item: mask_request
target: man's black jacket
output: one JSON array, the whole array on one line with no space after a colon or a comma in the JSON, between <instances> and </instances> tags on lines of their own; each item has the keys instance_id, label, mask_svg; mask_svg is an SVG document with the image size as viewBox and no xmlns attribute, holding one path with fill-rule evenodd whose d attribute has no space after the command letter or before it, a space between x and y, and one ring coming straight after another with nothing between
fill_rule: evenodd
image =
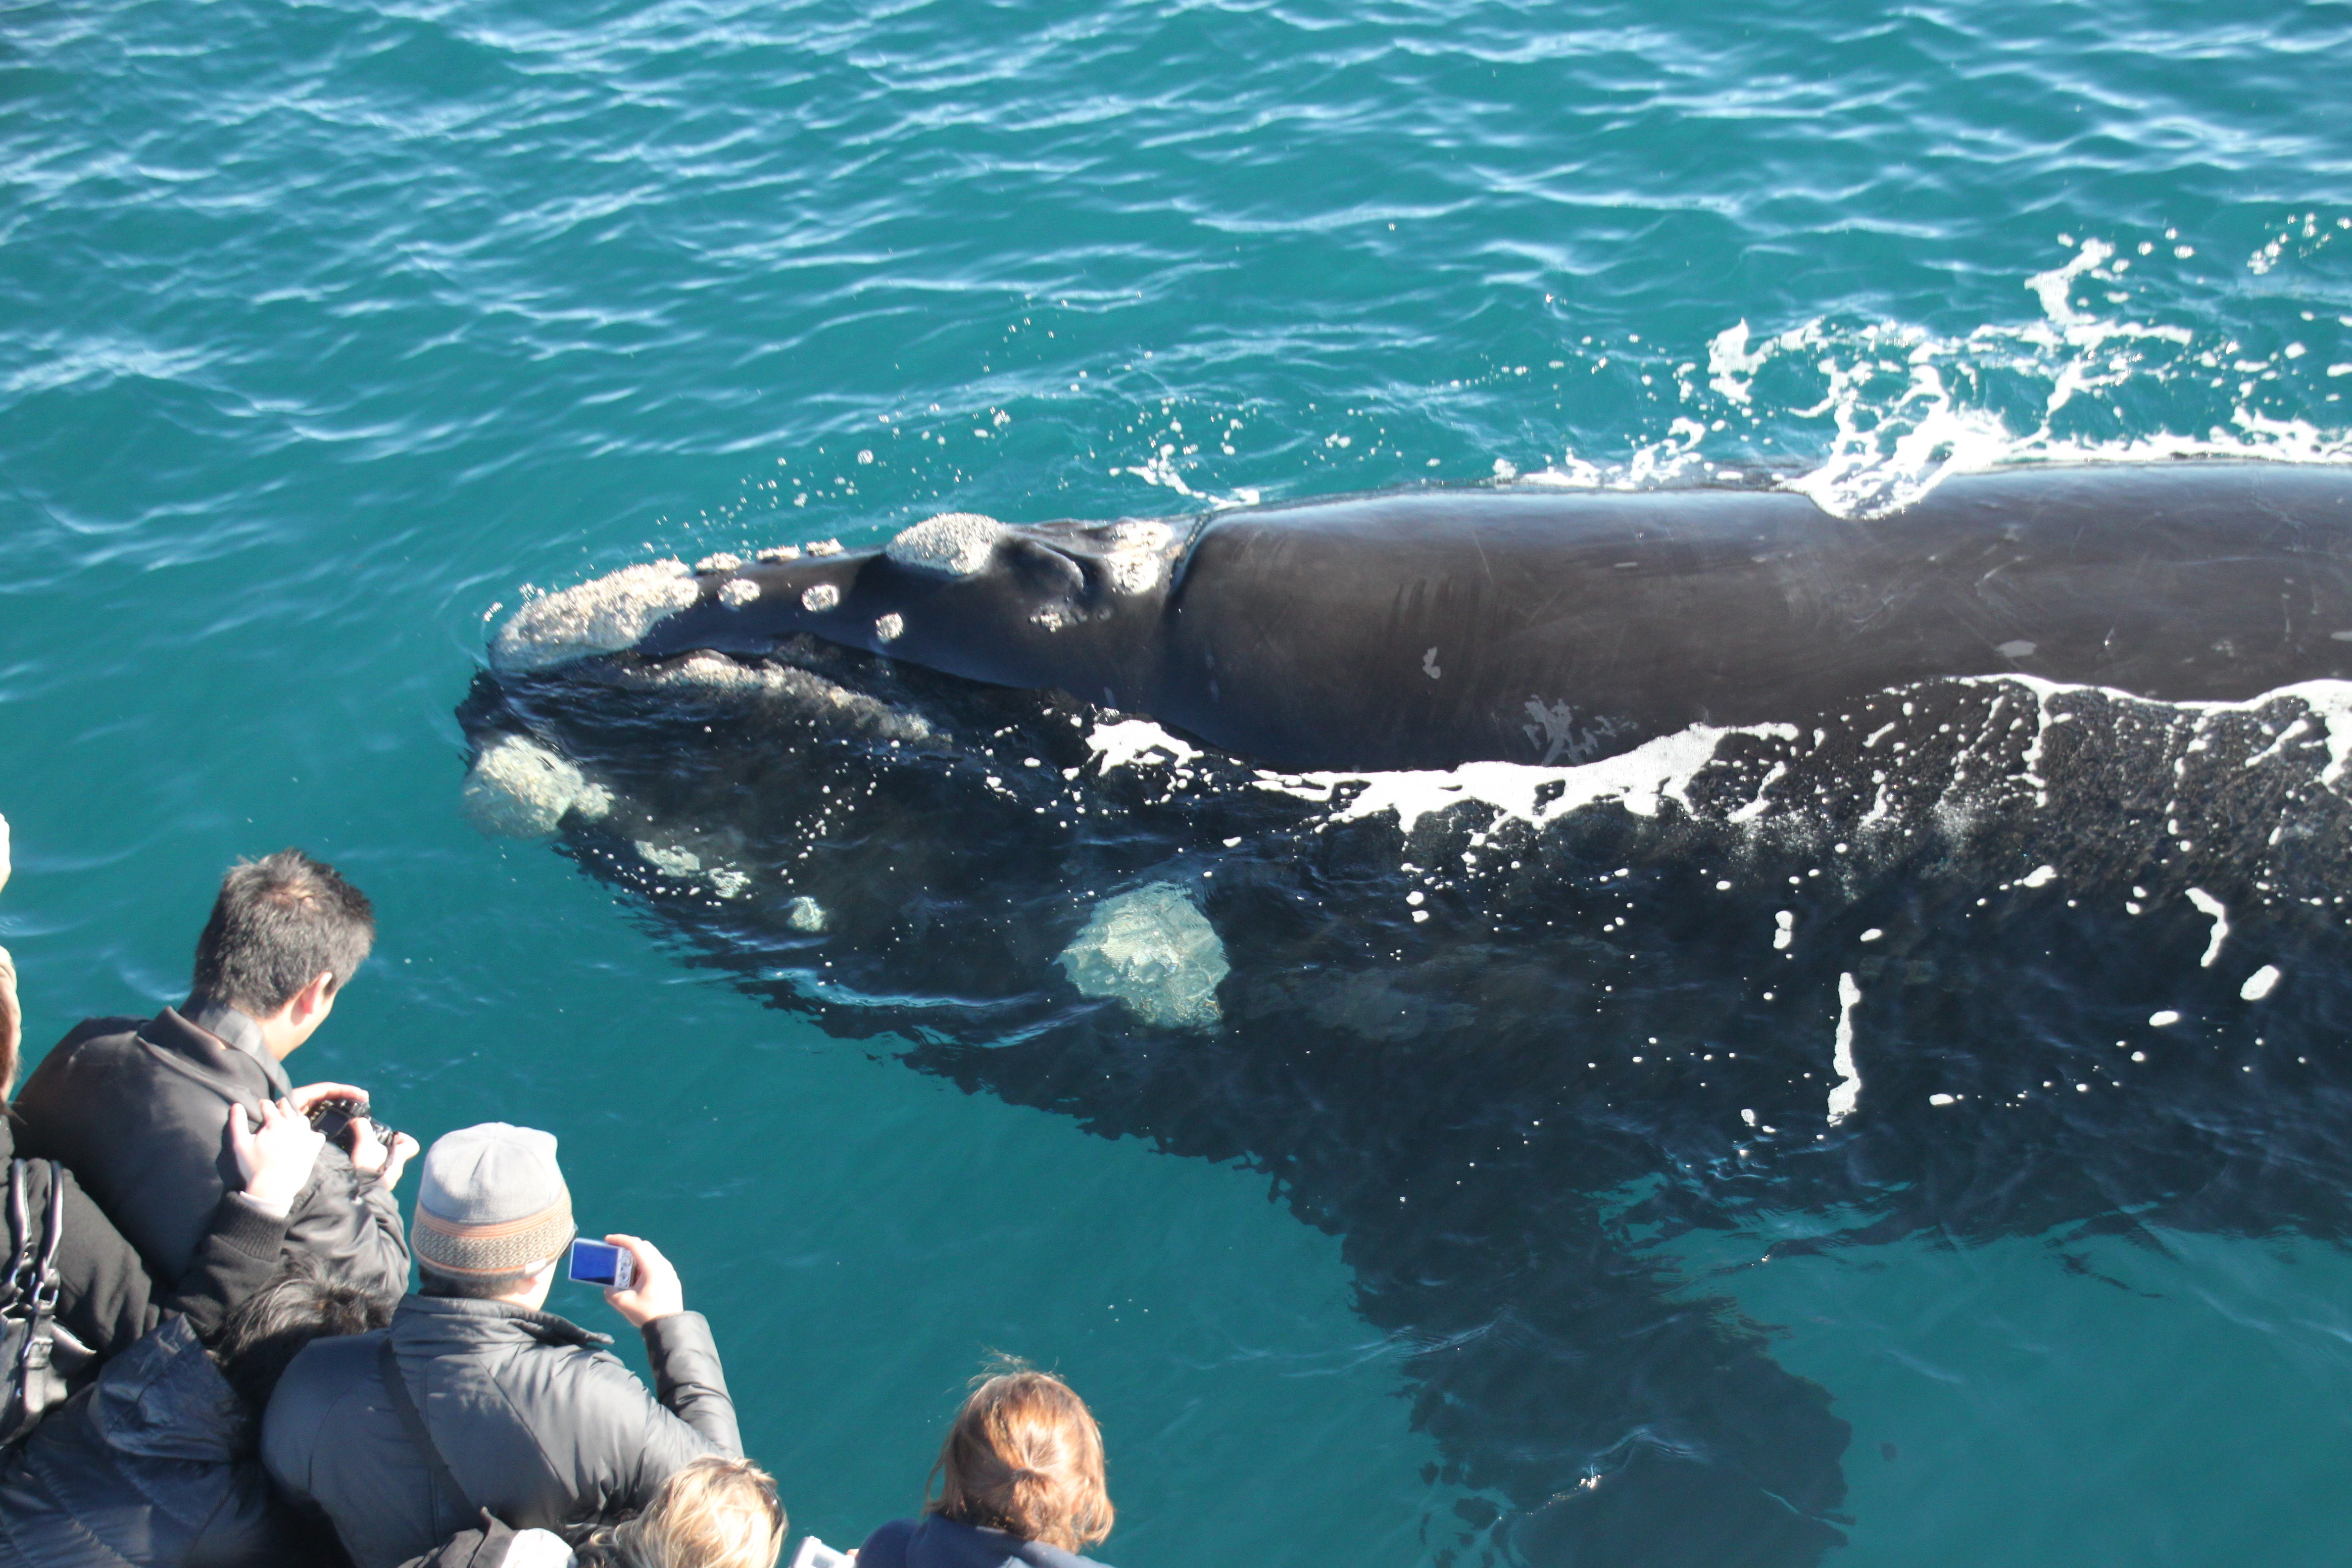
<instances>
[{"instance_id":1,"label":"man's black jacket","mask_svg":"<svg viewBox=\"0 0 2352 1568\"><path fill-rule=\"evenodd\" d=\"M242 1103L257 1122L260 1100L285 1095L290 1087L281 1066L262 1047L258 1029L242 1015L216 1005L203 1010L203 1029L168 1007L153 1019L103 1018L86 1021L65 1037L37 1067L16 1099L21 1154L61 1160L145 1260L156 1279L176 1281L193 1261L224 1194L242 1185L226 1131L228 1106ZM286 1251L308 1253L330 1272L392 1302L407 1288L409 1255L396 1200L378 1181L357 1172L340 1147L323 1149L310 1181L296 1200L286 1235Z\"/></svg>"}]
</instances>

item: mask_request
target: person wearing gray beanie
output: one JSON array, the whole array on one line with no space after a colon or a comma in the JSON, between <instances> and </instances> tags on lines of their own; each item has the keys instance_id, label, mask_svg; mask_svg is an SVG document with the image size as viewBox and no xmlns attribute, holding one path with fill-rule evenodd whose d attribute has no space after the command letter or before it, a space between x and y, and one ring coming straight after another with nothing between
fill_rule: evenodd
<instances>
[{"instance_id":1,"label":"person wearing gray beanie","mask_svg":"<svg viewBox=\"0 0 2352 1568\"><path fill-rule=\"evenodd\" d=\"M612 1341L541 1310L576 1228L552 1134L495 1121L446 1134L425 1153L411 1240L421 1289L403 1299L387 1331L312 1344L285 1371L264 1421L261 1455L271 1477L290 1497L323 1510L358 1568L391 1568L478 1524L484 1510L517 1529L559 1530L611 1520L647 1505L669 1476L705 1453L740 1458L740 1432L707 1321L686 1309L677 1272L649 1241L618 1234L604 1238L629 1254L635 1274L627 1289L606 1289L607 1302L643 1334L658 1398L603 1347Z\"/></svg>"}]
</instances>

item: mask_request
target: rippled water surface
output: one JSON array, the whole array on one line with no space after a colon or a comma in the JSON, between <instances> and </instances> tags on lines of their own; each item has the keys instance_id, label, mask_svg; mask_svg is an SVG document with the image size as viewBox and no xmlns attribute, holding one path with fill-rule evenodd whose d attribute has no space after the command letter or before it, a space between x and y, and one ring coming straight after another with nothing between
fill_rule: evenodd
<instances>
[{"instance_id":1,"label":"rippled water surface","mask_svg":"<svg viewBox=\"0 0 2352 1568\"><path fill-rule=\"evenodd\" d=\"M1774 474L1849 517L1897 506L1950 469L2012 459L2195 454L2344 460L2352 382L2352 11L2342 5L1685 5L369 6L0 3L0 791L20 858L0 924L26 974L30 1035L173 1000L220 866L292 841L336 860L377 899L379 954L297 1068L371 1084L390 1120L425 1135L494 1116L556 1130L584 1220L659 1240L719 1330L753 1451L778 1472L797 1525L845 1544L914 1502L959 1383L992 1347L1064 1369L1105 1421L1122 1523L1101 1555L1119 1564L1406 1563L1546 1551L1413 1401L1414 1335L1370 1327L1348 1238L1301 1222L1248 1161L1183 1158L900 1065L901 1040L840 1040L722 984L631 904L540 846L485 840L456 811L466 744L453 716L500 610L627 561L835 537L856 545L950 507L1014 519L1132 515L1425 482L1641 483ZM1875 1564L2338 1562L2352 1442L2352 1258L2304 1234L2156 1230L1789 1249L1820 1217L1753 1214L1732 1230L1621 1238L1730 1298L1851 1426L1838 1561Z\"/></svg>"}]
</instances>

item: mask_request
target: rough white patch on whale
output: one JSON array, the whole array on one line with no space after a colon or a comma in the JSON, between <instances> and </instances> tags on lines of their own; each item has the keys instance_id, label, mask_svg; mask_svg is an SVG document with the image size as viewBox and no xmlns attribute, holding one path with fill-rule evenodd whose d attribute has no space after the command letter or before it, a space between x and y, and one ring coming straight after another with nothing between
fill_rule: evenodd
<instances>
[{"instance_id":1,"label":"rough white patch on whale","mask_svg":"<svg viewBox=\"0 0 2352 1568\"><path fill-rule=\"evenodd\" d=\"M2054 867L2046 864L2039 867L2020 880L2018 886L2030 889L2037 889L2046 886L2055 879L2057 873Z\"/></svg>"},{"instance_id":2,"label":"rough white patch on whale","mask_svg":"<svg viewBox=\"0 0 2352 1568\"><path fill-rule=\"evenodd\" d=\"M1792 945L1795 917L1792 911L1780 910L1775 915L1776 930L1772 943L1774 951L1784 951Z\"/></svg>"},{"instance_id":3,"label":"rough white patch on whale","mask_svg":"<svg viewBox=\"0 0 2352 1568\"><path fill-rule=\"evenodd\" d=\"M761 594L760 585L752 580L738 577L726 582L719 590L719 596L723 605L730 608L739 608L759 598Z\"/></svg>"},{"instance_id":4,"label":"rough white patch on whale","mask_svg":"<svg viewBox=\"0 0 2352 1568\"><path fill-rule=\"evenodd\" d=\"M2200 967L2210 967L2220 955L2230 931L2226 904L2201 889L2191 888L2185 890L2186 896L2194 907L2212 920L2213 925L2208 946L2200 960Z\"/></svg>"},{"instance_id":5,"label":"rough white patch on whale","mask_svg":"<svg viewBox=\"0 0 2352 1568\"><path fill-rule=\"evenodd\" d=\"M840 593L835 585L829 584L816 584L804 590L802 595L802 603L804 609L813 613L820 613L836 607L840 599Z\"/></svg>"},{"instance_id":6,"label":"rough white patch on whale","mask_svg":"<svg viewBox=\"0 0 2352 1568\"><path fill-rule=\"evenodd\" d=\"M1214 929L1181 885L1161 881L1099 901L1083 930L1056 960L1083 994L1118 999L1145 1024L1171 1028L1209 1028L1221 1019L1214 989L1232 967Z\"/></svg>"},{"instance_id":7,"label":"rough white patch on whale","mask_svg":"<svg viewBox=\"0 0 2352 1568\"><path fill-rule=\"evenodd\" d=\"M756 561L766 563L782 563L799 559L802 552L798 546L786 544L760 550L755 556Z\"/></svg>"},{"instance_id":8,"label":"rough white patch on whale","mask_svg":"<svg viewBox=\"0 0 2352 1568\"><path fill-rule=\"evenodd\" d=\"M509 735L486 747L474 763L461 786L461 806L469 820L486 835L531 838L553 834L567 813L577 811L584 819L596 820L609 814L614 801L609 789L588 781L572 763L527 737Z\"/></svg>"},{"instance_id":9,"label":"rough white patch on whale","mask_svg":"<svg viewBox=\"0 0 2352 1568\"><path fill-rule=\"evenodd\" d=\"M698 574L705 574L740 569L743 563L741 558L730 552L720 552L705 557L696 563L694 569Z\"/></svg>"},{"instance_id":10,"label":"rough white patch on whale","mask_svg":"<svg viewBox=\"0 0 2352 1568\"><path fill-rule=\"evenodd\" d=\"M2032 655L2039 646L2032 640L2017 639L1998 645L1995 651L2009 658L2021 658Z\"/></svg>"},{"instance_id":11,"label":"rough white patch on whale","mask_svg":"<svg viewBox=\"0 0 2352 1568\"><path fill-rule=\"evenodd\" d=\"M632 647L657 621L697 602L698 584L681 560L670 560L634 565L525 604L508 620L492 643L489 662L500 673L520 673L553 668L577 659Z\"/></svg>"},{"instance_id":12,"label":"rough white patch on whale","mask_svg":"<svg viewBox=\"0 0 2352 1568\"><path fill-rule=\"evenodd\" d=\"M971 576L982 571L989 563L1005 525L983 514L953 512L933 516L899 532L885 549L886 557L901 566L953 576Z\"/></svg>"},{"instance_id":13,"label":"rough white patch on whale","mask_svg":"<svg viewBox=\"0 0 2352 1568\"><path fill-rule=\"evenodd\" d=\"M1842 1080L1831 1089L1828 1099L1828 1122L1834 1127L1854 1110L1863 1084L1854 1060L1853 1012L1863 994L1852 973L1848 973L1840 975L1839 987L1841 1012L1836 1029L1833 1050L1833 1066Z\"/></svg>"},{"instance_id":14,"label":"rough white patch on whale","mask_svg":"<svg viewBox=\"0 0 2352 1568\"><path fill-rule=\"evenodd\" d=\"M720 867L712 869L709 874L709 881L714 892L723 900L732 900L740 897L751 888L751 879L748 874L736 868Z\"/></svg>"},{"instance_id":15,"label":"rough white patch on whale","mask_svg":"<svg viewBox=\"0 0 2352 1568\"><path fill-rule=\"evenodd\" d=\"M1157 585L1175 540L1175 531L1163 521L1132 521L1117 524L1107 533L1108 547L1101 559L1112 588L1122 595L1144 594Z\"/></svg>"},{"instance_id":16,"label":"rough white patch on whale","mask_svg":"<svg viewBox=\"0 0 2352 1568\"><path fill-rule=\"evenodd\" d=\"M1198 749L1169 734L1158 725L1147 720L1124 720L1110 724L1097 723L1085 739L1105 773L1159 752L1177 765L1195 761L1202 755Z\"/></svg>"},{"instance_id":17,"label":"rough white patch on whale","mask_svg":"<svg viewBox=\"0 0 2352 1568\"><path fill-rule=\"evenodd\" d=\"M686 878L702 870L702 862L698 855L683 847L662 845L652 841L639 840L633 845L641 857L661 872L676 878Z\"/></svg>"},{"instance_id":18,"label":"rough white patch on whale","mask_svg":"<svg viewBox=\"0 0 2352 1568\"><path fill-rule=\"evenodd\" d=\"M875 623L874 631L877 640L885 643L893 641L903 633L905 622L902 616L895 611L878 617Z\"/></svg>"},{"instance_id":19,"label":"rough white patch on whale","mask_svg":"<svg viewBox=\"0 0 2352 1568\"><path fill-rule=\"evenodd\" d=\"M1472 800L1533 825L1602 802L1613 802L1636 816L1654 816L1670 795L1690 805L1685 790L1693 778L1714 760L1719 741L1733 732L1792 740L1799 732L1791 724L1765 724L1735 730L1701 724L1650 741L1615 757L1569 767L1486 762L1465 763L1451 771L1328 773L1280 775L1260 773L1256 786L1328 805L1340 785L1358 782L1368 786L1331 820L1345 823L1394 811L1402 831L1410 835L1423 817ZM1557 797L1538 804L1548 786L1557 786Z\"/></svg>"},{"instance_id":20,"label":"rough white patch on whale","mask_svg":"<svg viewBox=\"0 0 2352 1568\"><path fill-rule=\"evenodd\" d=\"M2240 993L2242 999L2248 1001L2260 1001L2265 999L2275 987L2282 977L2282 972L2273 965L2264 964L2254 972L2242 985Z\"/></svg>"},{"instance_id":21,"label":"rough white patch on whale","mask_svg":"<svg viewBox=\"0 0 2352 1568\"><path fill-rule=\"evenodd\" d=\"M815 899L804 895L793 898L784 908L787 924L793 930L809 934L823 933L830 925L828 914Z\"/></svg>"},{"instance_id":22,"label":"rough white patch on whale","mask_svg":"<svg viewBox=\"0 0 2352 1568\"><path fill-rule=\"evenodd\" d=\"M2161 1010L2151 1015L2148 1021L2151 1027L2166 1027L2179 1023L2181 1016L2175 1010Z\"/></svg>"}]
</instances>

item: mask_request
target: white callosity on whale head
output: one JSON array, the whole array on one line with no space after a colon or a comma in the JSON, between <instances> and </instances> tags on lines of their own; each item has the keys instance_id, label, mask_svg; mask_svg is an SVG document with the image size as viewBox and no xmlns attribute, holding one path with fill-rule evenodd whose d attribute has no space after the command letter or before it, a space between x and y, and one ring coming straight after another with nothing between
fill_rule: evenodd
<instances>
[{"instance_id":1,"label":"white callosity on whale head","mask_svg":"<svg viewBox=\"0 0 2352 1568\"><path fill-rule=\"evenodd\" d=\"M490 646L490 664L501 673L523 673L554 668L579 658L624 650L635 646L656 622L696 603L700 585L682 561L673 559L632 566L528 603L509 618Z\"/></svg>"},{"instance_id":2,"label":"white callosity on whale head","mask_svg":"<svg viewBox=\"0 0 2352 1568\"><path fill-rule=\"evenodd\" d=\"M786 921L793 930L810 934L823 933L830 927L829 914L815 899L803 895L793 898L785 907Z\"/></svg>"},{"instance_id":3,"label":"white callosity on whale head","mask_svg":"<svg viewBox=\"0 0 2352 1568\"><path fill-rule=\"evenodd\" d=\"M739 608L758 599L761 593L760 585L751 579L737 577L730 580L721 586L719 596L721 602L730 608Z\"/></svg>"},{"instance_id":4,"label":"white callosity on whale head","mask_svg":"<svg viewBox=\"0 0 2352 1568\"><path fill-rule=\"evenodd\" d=\"M588 781L576 766L558 753L526 737L509 735L482 749L461 786L461 805L469 820L485 834L526 838L542 837L554 833L566 815L574 812L592 821L610 813L614 800L608 789Z\"/></svg>"},{"instance_id":5,"label":"white callosity on whale head","mask_svg":"<svg viewBox=\"0 0 2352 1568\"><path fill-rule=\"evenodd\" d=\"M1163 881L1101 900L1095 908L1087 925L1057 960L1082 994L1118 999L1144 1024L1171 1028L1212 1028L1222 1017L1214 992L1231 967L1216 931L1181 886Z\"/></svg>"},{"instance_id":6,"label":"white callosity on whale head","mask_svg":"<svg viewBox=\"0 0 2352 1568\"><path fill-rule=\"evenodd\" d=\"M1112 589L1123 595L1144 594L1158 586L1176 540L1175 530L1163 521L1132 521L1115 524L1106 534L1108 548L1101 558Z\"/></svg>"},{"instance_id":7,"label":"white callosity on whale head","mask_svg":"<svg viewBox=\"0 0 2352 1568\"><path fill-rule=\"evenodd\" d=\"M956 512L937 515L900 531L883 552L889 560L904 567L951 576L971 576L984 570L992 558L998 541L1006 531L1004 524L982 514Z\"/></svg>"}]
</instances>

